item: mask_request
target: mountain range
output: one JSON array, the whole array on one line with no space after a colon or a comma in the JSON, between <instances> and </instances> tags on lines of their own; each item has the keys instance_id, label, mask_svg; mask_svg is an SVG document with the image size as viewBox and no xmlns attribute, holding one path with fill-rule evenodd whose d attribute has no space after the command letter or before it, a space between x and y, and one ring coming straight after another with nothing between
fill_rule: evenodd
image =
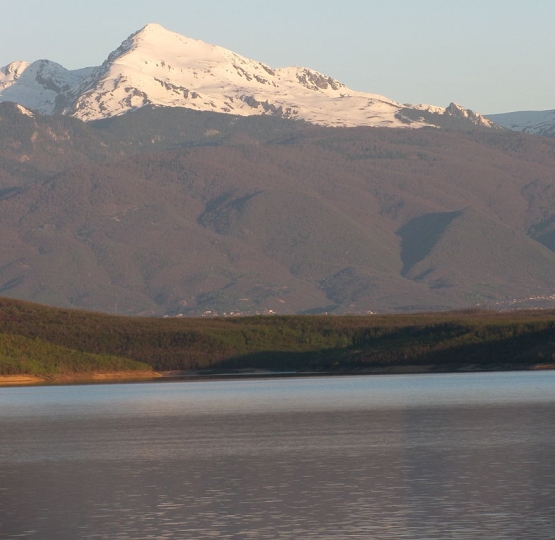
<instances>
[{"instance_id":1,"label":"mountain range","mask_svg":"<svg viewBox=\"0 0 555 540\"><path fill-rule=\"evenodd\" d=\"M420 127L437 124L445 115L466 118L479 125L491 126L492 122L484 117L454 104L446 108L427 105L405 105L380 95L354 91L333 78L304 67L273 68L220 47L174 33L157 24L149 24L128 38L98 67L70 71L50 60L41 60L31 63L16 61L0 69L0 101L12 101L43 114L64 114L87 121L109 118L147 106L184 107L195 110L227 113L240 116L269 115L302 120L315 124L330 126L351 126Z\"/></svg>"},{"instance_id":2,"label":"mountain range","mask_svg":"<svg viewBox=\"0 0 555 540\"><path fill-rule=\"evenodd\" d=\"M549 137L555 137L555 110L549 110L545 111L521 111L488 115L488 118L496 124L507 129L532 134Z\"/></svg>"},{"instance_id":3,"label":"mountain range","mask_svg":"<svg viewBox=\"0 0 555 540\"><path fill-rule=\"evenodd\" d=\"M100 67L70 72L53 62L13 63L1 70L0 102L0 295L55 305L137 315L196 315L274 313L355 313L434 310L475 307L505 308L555 305L555 140L497 128L490 120L453 104L446 108L403 105L381 96L351 91L337 81L305 68L273 69L220 48L174 34L156 25L149 25L126 40Z\"/></svg>"},{"instance_id":4,"label":"mountain range","mask_svg":"<svg viewBox=\"0 0 555 540\"><path fill-rule=\"evenodd\" d=\"M220 47L174 33L153 22L133 34L111 53L101 66L69 70L57 63L46 59L33 62L15 61L0 68L0 102L11 101L43 114L64 114L88 121L103 119L133 111L144 106L181 107L202 111L221 112L241 116L270 115L303 120L324 126L362 126L405 127L443 126L448 118L467 119L474 124L489 127L500 126L507 129L545 136L555 136L555 111L522 111L494 114L485 116L452 103L448 107L402 104L381 95L351 90L336 79L304 67L274 68Z\"/></svg>"}]
</instances>

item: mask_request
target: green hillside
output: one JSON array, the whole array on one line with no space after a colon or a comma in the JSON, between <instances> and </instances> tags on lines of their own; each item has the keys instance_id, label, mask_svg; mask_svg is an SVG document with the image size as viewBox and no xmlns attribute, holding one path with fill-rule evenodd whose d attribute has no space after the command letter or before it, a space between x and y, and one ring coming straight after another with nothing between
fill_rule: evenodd
<instances>
[{"instance_id":1,"label":"green hillside","mask_svg":"<svg viewBox=\"0 0 555 540\"><path fill-rule=\"evenodd\" d=\"M55 378L61 376L76 374L108 373L149 371L153 368L145 364L128 359L107 354L94 354L76 350L53 344L37 338L33 339L13 334L0 334L0 375L29 375L47 378Z\"/></svg>"},{"instance_id":2,"label":"green hillside","mask_svg":"<svg viewBox=\"0 0 555 540\"><path fill-rule=\"evenodd\" d=\"M519 369L555 363L555 311L518 311L502 313L482 311L375 316L283 316L235 318L169 318L163 319L116 317L102 314L54 308L0 298L0 374L34 374L54 376L58 374L145 370L144 363L156 370L208 370L215 372L242 369L349 372L410 367L429 370L486 369Z\"/></svg>"}]
</instances>

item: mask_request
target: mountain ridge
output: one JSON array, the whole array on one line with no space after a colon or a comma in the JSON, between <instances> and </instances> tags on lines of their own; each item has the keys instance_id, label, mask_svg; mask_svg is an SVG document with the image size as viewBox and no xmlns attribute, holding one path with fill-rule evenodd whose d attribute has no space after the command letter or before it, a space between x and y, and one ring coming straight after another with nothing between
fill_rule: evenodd
<instances>
[{"instance_id":1,"label":"mountain ridge","mask_svg":"<svg viewBox=\"0 0 555 540\"><path fill-rule=\"evenodd\" d=\"M550 137L555 137L555 110L547 110L543 111L518 111L506 113L492 114L486 116L500 126L511 130L536 135Z\"/></svg>"},{"instance_id":2,"label":"mountain ridge","mask_svg":"<svg viewBox=\"0 0 555 540\"><path fill-rule=\"evenodd\" d=\"M301 120L318 125L347 127L358 126L417 128L441 125L442 117L455 117L481 127L494 127L493 123L482 115L453 104L445 108L428 105L406 105L377 94L353 91L337 80L305 67L272 68L265 64L245 57L221 47L183 36L151 23L128 37L99 67L70 71L53 62L42 60L33 63L15 62L0 69L0 101L13 101L44 114L64 114L88 121L104 119L127 113L145 106L178 107L244 116L268 115Z\"/></svg>"}]
</instances>

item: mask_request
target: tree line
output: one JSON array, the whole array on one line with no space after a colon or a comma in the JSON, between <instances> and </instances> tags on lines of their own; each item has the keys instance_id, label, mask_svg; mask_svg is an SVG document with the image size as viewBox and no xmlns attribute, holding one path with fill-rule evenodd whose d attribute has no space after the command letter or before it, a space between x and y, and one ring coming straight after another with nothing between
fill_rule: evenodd
<instances>
[{"instance_id":1,"label":"tree line","mask_svg":"<svg viewBox=\"0 0 555 540\"><path fill-rule=\"evenodd\" d=\"M371 368L398 366L429 366L436 370L454 370L469 367L484 369L505 369L528 368L538 364L555 364L555 310L518 311L501 313L479 310L433 313L356 316L266 316L227 318L155 318L121 317L75 310L48 307L10 299L0 299L0 374L59 374L143 370L206 370L214 372L244 369L270 369L274 370L356 372Z\"/></svg>"}]
</instances>

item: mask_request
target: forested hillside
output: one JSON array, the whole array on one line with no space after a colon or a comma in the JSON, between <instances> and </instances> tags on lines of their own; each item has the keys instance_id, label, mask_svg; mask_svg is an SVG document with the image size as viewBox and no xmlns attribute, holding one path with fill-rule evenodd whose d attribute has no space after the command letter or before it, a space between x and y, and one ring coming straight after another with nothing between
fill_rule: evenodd
<instances>
[{"instance_id":1,"label":"forested hillside","mask_svg":"<svg viewBox=\"0 0 555 540\"><path fill-rule=\"evenodd\" d=\"M505 313L478 311L371 316L264 316L241 318L189 318L167 319L116 317L109 315L48 307L0 298L0 374L36 374L54 377L61 374L146 370L202 370L210 372L257 369L350 373L380 370L408 370L451 371L461 369L522 369L555 364L555 311L517 311Z\"/></svg>"}]
</instances>

